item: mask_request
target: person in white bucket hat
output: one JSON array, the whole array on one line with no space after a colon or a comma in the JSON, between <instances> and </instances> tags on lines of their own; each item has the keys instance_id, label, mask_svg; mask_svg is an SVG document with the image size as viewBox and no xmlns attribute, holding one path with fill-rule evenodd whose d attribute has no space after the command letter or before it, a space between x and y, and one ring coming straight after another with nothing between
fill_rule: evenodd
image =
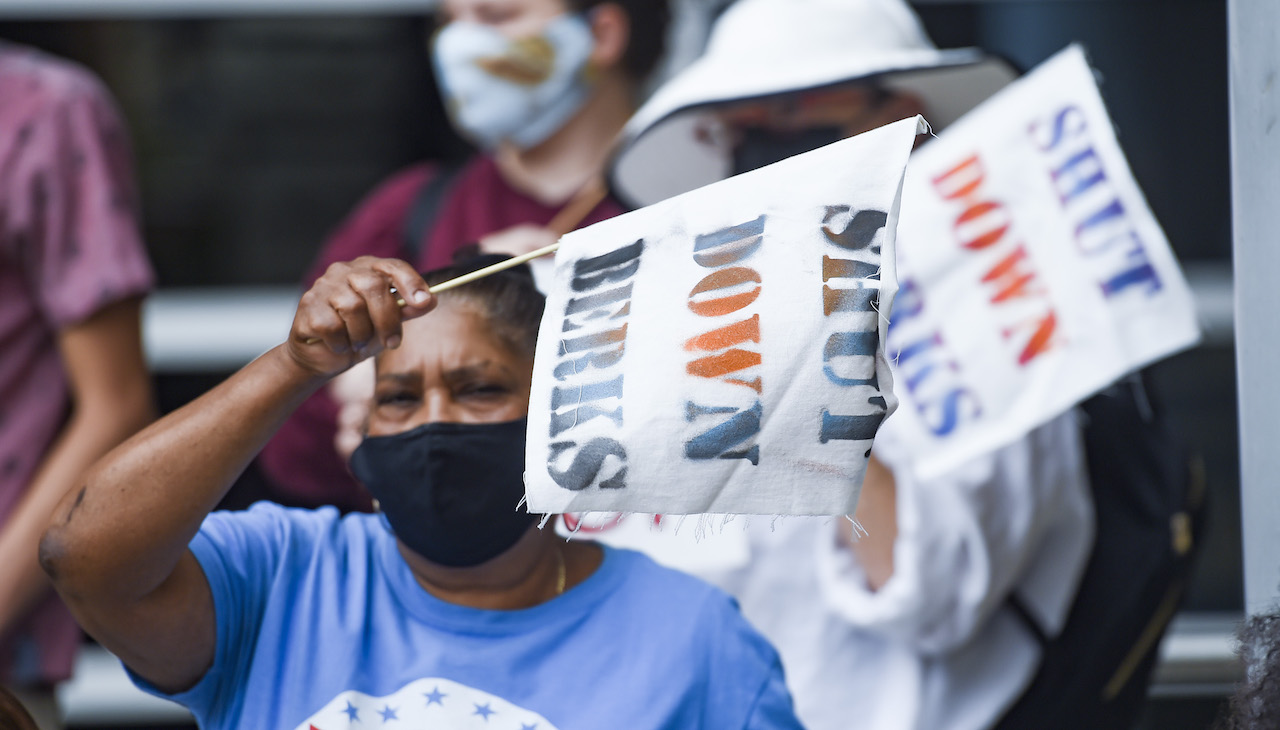
<instances>
[{"instance_id":1,"label":"person in white bucket hat","mask_svg":"<svg viewBox=\"0 0 1280 730\"><path fill-rule=\"evenodd\" d=\"M919 112L921 100L927 101L927 119L936 131L945 127L1017 76L1007 62L974 48L940 50L930 41L915 13L900 0L739 0L716 21L704 55L657 90L625 126L622 144L610 170L613 193L634 206L644 206L734 174L734 142L722 114L727 109L739 111L796 103L802 92L822 92L824 111L840 107L849 95L873 90L878 102L871 114L865 106L844 104L840 136L848 136ZM811 108L807 117L795 121L802 127L831 126L831 119L814 118Z\"/></svg>"},{"instance_id":2,"label":"person in white bucket hat","mask_svg":"<svg viewBox=\"0 0 1280 730\"><path fill-rule=\"evenodd\" d=\"M742 566L703 574L738 597L745 615L778 646L801 720L812 730L846 729L976 730L998 726L1036 674L1042 648L1013 609L1013 593L1055 632L1063 625L1092 544L1092 506L1080 428L1073 414L1066 414L994 453L978 456L942 478L919 480L905 466L902 432L890 417L879 432L856 517L869 533L859 536L845 519L797 518L748 525L749 555ZM918 112L941 130L1016 77L1009 65L976 49L939 50L930 42L914 12L902 0L739 0L715 23L705 56L660 88L629 123L610 172L614 193L632 205L645 205Z\"/></svg>"}]
</instances>

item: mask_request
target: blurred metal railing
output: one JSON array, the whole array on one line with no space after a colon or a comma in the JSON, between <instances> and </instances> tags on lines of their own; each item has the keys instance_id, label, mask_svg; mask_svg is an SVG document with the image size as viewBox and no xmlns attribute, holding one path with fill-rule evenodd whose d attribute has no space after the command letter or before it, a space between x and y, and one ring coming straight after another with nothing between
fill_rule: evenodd
<instances>
[{"instance_id":1,"label":"blurred metal railing","mask_svg":"<svg viewBox=\"0 0 1280 730\"><path fill-rule=\"evenodd\" d=\"M1175 618L1162 642L1151 692L1151 697L1223 697L1232 693L1236 684L1244 678L1243 666L1235 651L1235 630L1242 618L1241 614L1185 612Z\"/></svg>"},{"instance_id":2,"label":"blurred metal railing","mask_svg":"<svg viewBox=\"0 0 1280 730\"><path fill-rule=\"evenodd\" d=\"M132 684L118 659L99 646L85 644L77 658L72 679L58 687L57 694L68 727L87 726L123 726L138 727L179 724L194 721L186 709L175 703L146 694Z\"/></svg>"},{"instance_id":3,"label":"blurred metal railing","mask_svg":"<svg viewBox=\"0 0 1280 730\"><path fill-rule=\"evenodd\" d=\"M143 318L144 345L151 370L158 374L213 373L234 371L270 348L284 341L288 334L300 293L295 287L211 287L195 289L163 289L150 296L144 305Z\"/></svg>"},{"instance_id":4,"label":"blurred metal railing","mask_svg":"<svg viewBox=\"0 0 1280 730\"><path fill-rule=\"evenodd\" d=\"M144 310L144 337L149 363L154 372L163 374L232 371L285 339L300 292L291 287L211 287L192 289L162 289L149 299ZM1204 346L1227 347L1233 342L1233 321L1231 272L1229 264L1192 264L1184 267L1195 296L1199 318L1205 334Z\"/></svg>"}]
</instances>

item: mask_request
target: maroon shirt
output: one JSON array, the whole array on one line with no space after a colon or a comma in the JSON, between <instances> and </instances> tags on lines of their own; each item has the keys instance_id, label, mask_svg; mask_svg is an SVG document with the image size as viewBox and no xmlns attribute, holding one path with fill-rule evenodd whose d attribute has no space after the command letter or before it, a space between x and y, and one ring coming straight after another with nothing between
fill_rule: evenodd
<instances>
[{"instance_id":1,"label":"maroon shirt","mask_svg":"<svg viewBox=\"0 0 1280 730\"><path fill-rule=\"evenodd\" d=\"M324 388L304 403L291 417L262 452L258 462L272 485L273 496L284 503L310 506L332 504L344 509L369 510L372 504L366 492L354 482L334 447L337 405ZM416 261L412 261L421 272L447 266L459 249L491 233L521 224L547 225L563 206L548 206L517 191L505 182L491 158L478 156L459 172L437 209L434 224L426 231ZM437 171L424 163L402 171L371 192L328 241L303 283L309 287L333 262L350 260L362 255L407 258L403 240L405 220L418 193ZM623 213L623 207L612 198L606 198L581 222L583 227Z\"/></svg>"},{"instance_id":2,"label":"maroon shirt","mask_svg":"<svg viewBox=\"0 0 1280 730\"><path fill-rule=\"evenodd\" d=\"M122 123L104 88L84 69L25 48L0 43L0 530L10 516L64 422L70 407L68 385L57 348L57 332L84 320L108 304L148 291L154 280L137 227L130 152ZM0 683L22 685L60 681L68 676L81 635L69 613L52 593L14 633L0 638Z\"/></svg>"}]
</instances>

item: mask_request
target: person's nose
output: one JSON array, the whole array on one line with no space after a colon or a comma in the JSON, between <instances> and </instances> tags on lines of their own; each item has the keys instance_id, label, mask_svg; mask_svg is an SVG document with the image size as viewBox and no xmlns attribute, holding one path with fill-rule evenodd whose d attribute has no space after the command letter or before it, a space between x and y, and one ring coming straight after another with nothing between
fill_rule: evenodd
<instances>
[{"instance_id":1,"label":"person's nose","mask_svg":"<svg viewBox=\"0 0 1280 730\"><path fill-rule=\"evenodd\" d=\"M434 388L427 391L423 399L423 404L419 414L418 422L414 425L422 425L430 423L459 422L459 416L457 406L450 392L445 389Z\"/></svg>"}]
</instances>

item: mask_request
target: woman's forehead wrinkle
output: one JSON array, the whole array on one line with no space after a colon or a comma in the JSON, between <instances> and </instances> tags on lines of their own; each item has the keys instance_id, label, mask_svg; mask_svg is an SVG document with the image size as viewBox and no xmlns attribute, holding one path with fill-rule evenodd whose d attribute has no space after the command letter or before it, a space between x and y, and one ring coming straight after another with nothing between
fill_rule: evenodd
<instances>
[{"instance_id":1,"label":"woman's forehead wrinkle","mask_svg":"<svg viewBox=\"0 0 1280 730\"><path fill-rule=\"evenodd\" d=\"M451 367L442 367L442 375L447 380L459 380L497 374L509 377L513 374L512 370L504 363L490 359L485 359L477 362L462 363Z\"/></svg>"},{"instance_id":2,"label":"woman's forehead wrinkle","mask_svg":"<svg viewBox=\"0 0 1280 730\"><path fill-rule=\"evenodd\" d=\"M411 372L389 372L387 373L379 373L376 379L380 382L387 381L402 385L413 385L421 380L419 373Z\"/></svg>"},{"instance_id":3,"label":"woman's forehead wrinkle","mask_svg":"<svg viewBox=\"0 0 1280 730\"><path fill-rule=\"evenodd\" d=\"M404 323L404 342L399 349L384 351L379 357L378 372L400 376L409 375L421 382L458 382L467 378L486 377L502 377L508 379L529 379L532 369L532 358L514 351L510 345L493 331L493 324L485 313L470 302L446 299L436 313Z\"/></svg>"}]
</instances>

